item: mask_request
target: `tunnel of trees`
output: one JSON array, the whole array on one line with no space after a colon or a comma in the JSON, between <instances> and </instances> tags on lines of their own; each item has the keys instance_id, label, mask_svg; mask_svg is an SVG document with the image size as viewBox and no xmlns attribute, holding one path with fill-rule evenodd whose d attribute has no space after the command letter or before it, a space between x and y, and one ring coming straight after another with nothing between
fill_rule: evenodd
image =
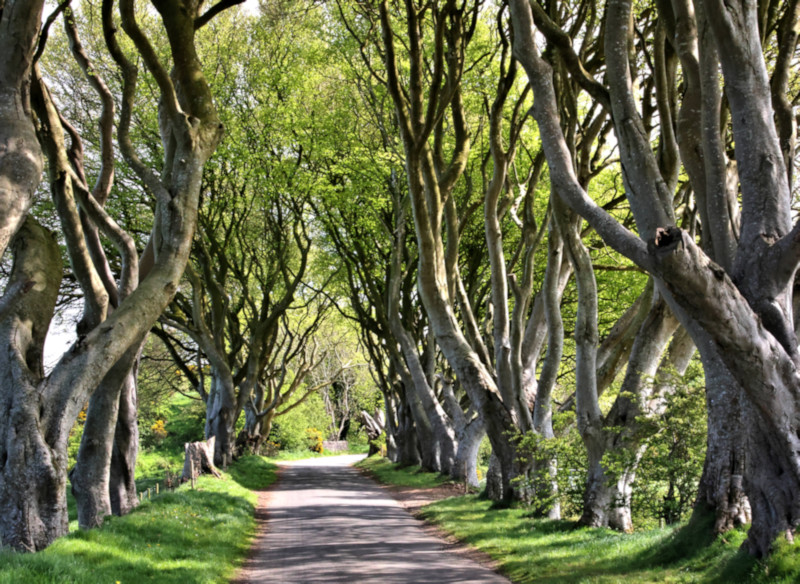
<instances>
[{"instance_id":1,"label":"tunnel of trees","mask_svg":"<svg viewBox=\"0 0 800 584\"><path fill-rule=\"evenodd\" d=\"M517 0L0 0L0 545L23 551L39 551L67 532L66 489L75 495L80 526L89 529L136 506L135 467L140 440L141 390L168 392L174 378L202 408L203 436L214 439L214 462L223 468L243 452L262 451L284 419L310 399L320 399L328 418L323 437L343 440L362 424L390 459L471 483L499 502L529 505L533 514L631 532L638 512L670 522L705 519L715 535L748 523L747 551L766 556L779 536L791 539L800 519L800 359L795 278L800 259L796 147L800 0ZM78 421L82 432L75 453L68 447Z\"/></svg>"}]
</instances>

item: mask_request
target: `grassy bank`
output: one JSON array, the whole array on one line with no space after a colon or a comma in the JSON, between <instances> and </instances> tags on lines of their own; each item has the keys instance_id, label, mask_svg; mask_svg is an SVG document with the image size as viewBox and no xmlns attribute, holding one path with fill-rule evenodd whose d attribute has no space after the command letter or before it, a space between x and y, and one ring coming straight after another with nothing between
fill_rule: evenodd
<instances>
[{"instance_id":1,"label":"grassy bank","mask_svg":"<svg viewBox=\"0 0 800 584\"><path fill-rule=\"evenodd\" d=\"M419 466L400 468L386 459L375 456L361 460L354 465L357 467L366 470L379 481L384 483L407 487L424 488L436 487L449 481L445 477L431 473L421 472Z\"/></svg>"},{"instance_id":2,"label":"grassy bank","mask_svg":"<svg viewBox=\"0 0 800 584\"><path fill-rule=\"evenodd\" d=\"M710 524L646 530L625 534L605 529L578 528L574 521L556 521L533 518L528 508L497 508L489 501L473 494L443 500L423 508L422 517L464 542L489 554L497 563L503 573L516 583L604 584L619 583L700 583L719 584L777 582L786 584L800 581L800 554L795 546L783 543L767 563L758 562L738 548L747 536L744 530L733 531L720 538L709 538ZM443 479L430 473L420 473L417 468L398 469L388 461L372 459L361 463L384 483L421 487L438 485Z\"/></svg>"},{"instance_id":3,"label":"grassy bank","mask_svg":"<svg viewBox=\"0 0 800 584\"><path fill-rule=\"evenodd\" d=\"M222 480L200 477L194 490L188 485L143 503L125 518L111 517L101 529L74 532L60 539L44 551L36 554L17 554L0 551L0 584L86 583L91 582L134 584L145 582L172 583L178 584L227 582L247 552L255 527L253 514L257 496L251 489L264 489L276 479L275 465L260 457L244 457L232 465Z\"/></svg>"}]
</instances>

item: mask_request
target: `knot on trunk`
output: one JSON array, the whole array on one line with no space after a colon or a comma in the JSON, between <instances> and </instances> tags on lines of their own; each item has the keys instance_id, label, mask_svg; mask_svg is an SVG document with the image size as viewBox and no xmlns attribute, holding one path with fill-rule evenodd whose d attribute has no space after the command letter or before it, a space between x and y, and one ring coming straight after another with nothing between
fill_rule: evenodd
<instances>
[{"instance_id":1,"label":"knot on trunk","mask_svg":"<svg viewBox=\"0 0 800 584\"><path fill-rule=\"evenodd\" d=\"M675 226L668 226L666 227L660 227L656 229L656 234L651 247L650 251L660 255L670 253L679 247L683 248L685 247L683 239L684 235L683 230Z\"/></svg>"}]
</instances>

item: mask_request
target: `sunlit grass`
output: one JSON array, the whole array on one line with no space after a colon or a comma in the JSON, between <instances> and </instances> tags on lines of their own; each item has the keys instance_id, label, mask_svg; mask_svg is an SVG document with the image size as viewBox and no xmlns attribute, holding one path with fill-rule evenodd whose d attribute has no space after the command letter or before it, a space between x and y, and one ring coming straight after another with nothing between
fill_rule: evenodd
<instances>
[{"instance_id":1,"label":"sunlit grass","mask_svg":"<svg viewBox=\"0 0 800 584\"><path fill-rule=\"evenodd\" d=\"M401 468L384 458L374 456L358 462L355 466L367 470L382 482L395 485L419 488L425 488L438 486L450 482L448 478L443 476L425 472L421 472L419 466L414 466Z\"/></svg>"},{"instance_id":2,"label":"sunlit grass","mask_svg":"<svg viewBox=\"0 0 800 584\"><path fill-rule=\"evenodd\" d=\"M200 476L194 490L188 484L175 491L144 502L129 516L108 518L102 529L80 530L60 539L44 551L36 554L18 554L0 551L0 583L80 583L107 582L113 584L152 582L177 584L227 582L238 564L248 551L255 527L253 515L257 494L250 490L266 488L275 478L275 466L260 457L244 457L232 466L222 480Z\"/></svg>"},{"instance_id":3,"label":"sunlit grass","mask_svg":"<svg viewBox=\"0 0 800 584\"><path fill-rule=\"evenodd\" d=\"M744 530L733 531L720 538L711 538L709 520L681 526L639 531L630 535L606 529L578 528L574 521L556 521L534 518L527 507L500 508L474 494L446 499L423 507L422 516L464 542L491 555L503 573L516 583L589 584L691 583L728 584L774 582L800 582L800 550L787 543L780 544L767 564L758 561L739 549L747 534ZM370 459L359 464L368 467L378 479L385 483L413 486L433 486L441 481L441 477L412 468L400 470L386 460Z\"/></svg>"}]
</instances>

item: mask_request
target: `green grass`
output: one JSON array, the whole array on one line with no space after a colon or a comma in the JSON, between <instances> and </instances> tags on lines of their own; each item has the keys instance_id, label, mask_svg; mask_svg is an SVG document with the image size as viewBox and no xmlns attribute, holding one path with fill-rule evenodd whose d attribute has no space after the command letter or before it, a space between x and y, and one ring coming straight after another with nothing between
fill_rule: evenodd
<instances>
[{"instance_id":1,"label":"green grass","mask_svg":"<svg viewBox=\"0 0 800 584\"><path fill-rule=\"evenodd\" d=\"M102 528L75 532L58 540L46 550L36 554L19 554L0 551L0 584L48 584L100 582L114 584L152 582L177 584L227 582L248 550L255 528L253 514L257 496L251 489L265 488L276 479L275 465L259 457L242 457L221 480L200 476L195 489L186 484L173 493L167 493L143 503L128 516L109 518Z\"/></svg>"},{"instance_id":2,"label":"green grass","mask_svg":"<svg viewBox=\"0 0 800 584\"><path fill-rule=\"evenodd\" d=\"M420 488L426 488L438 486L446 483L451 482L447 477L421 471L419 466L412 466L402 468L384 458L374 456L358 462L355 466L367 470L381 482L401 486Z\"/></svg>"},{"instance_id":3,"label":"green grass","mask_svg":"<svg viewBox=\"0 0 800 584\"><path fill-rule=\"evenodd\" d=\"M528 507L500 508L474 494L446 499L423 508L422 516L464 542L487 553L495 559L503 573L516 583L580 584L697 583L719 584L777 582L786 584L800 581L800 553L796 547L782 542L767 564L758 561L738 549L746 536L744 529L731 532L720 538L709 537L712 518L679 527L638 531L631 535L604 529L578 528L573 521L556 521L532 518ZM400 469L386 460L371 459L361 463L382 482L408 486L433 486L443 481L441 477L412 468Z\"/></svg>"}]
</instances>

